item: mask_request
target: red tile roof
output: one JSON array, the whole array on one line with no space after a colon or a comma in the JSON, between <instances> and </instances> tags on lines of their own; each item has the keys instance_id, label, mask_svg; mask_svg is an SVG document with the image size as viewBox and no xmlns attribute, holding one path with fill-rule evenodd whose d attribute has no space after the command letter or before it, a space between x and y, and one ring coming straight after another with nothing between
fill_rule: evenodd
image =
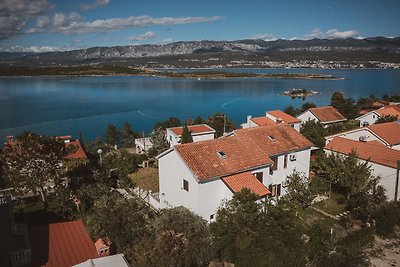
<instances>
[{"instance_id":1,"label":"red tile roof","mask_svg":"<svg viewBox=\"0 0 400 267\"><path fill-rule=\"evenodd\" d=\"M348 154L355 150L358 158L379 164L393 168L396 168L397 164L397 160L400 160L400 150L396 150L369 142L361 142L339 137L336 137L323 148L329 150L343 154Z\"/></svg>"},{"instance_id":2,"label":"red tile roof","mask_svg":"<svg viewBox=\"0 0 400 267\"><path fill-rule=\"evenodd\" d=\"M321 123L328 123L338 121L343 121L347 120L340 112L333 107L331 106L325 106L327 107L322 107L310 108L309 111L315 115Z\"/></svg>"},{"instance_id":3,"label":"red tile roof","mask_svg":"<svg viewBox=\"0 0 400 267\"><path fill-rule=\"evenodd\" d=\"M265 112L277 118L283 119L282 120L282 121L289 124L292 123L297 123L301 121L299 119L292 116L280 110L271 110L273 111L269 111Z\"/></svg>"},{"instance_id":4,"label":"red tile roof","mask_svg":"<svg viewBox=\"0 0 400 267\"><path fill-rule=\"evenodd\" d=\"M367 127L377 135L387 142L387 143L391 145L395 145L400 144L400 121L394 121L396 122L391 122L385 123L375 124L368 126Z\"/></svg>"},{"instance_id":5,"label":"red tile roof","mask_svg":"<svg viewBox=\"0 0 400 267\"><path fill-rule=\"evenodd\" d=\"M81 220L77 221L65 222L30 227L29 232L32 250L32 262L31 266L39 266L60 267L71 266L93 258L97 258L98 256L96 249Z\"/></svg>"},{"instance_id":6,"label":"red tile roof","mask_svg":"<svg viewBox=\"0 0 400 267\"><path fill-rule=\"evenodd\" d=\"M272 120L264 116L262 117L256 117L249 119L259 126L275 125L277 123Z\"/></svg>"},{"instance_id":7,"label":"red tile roof","mask_svg":"<svg viewBox=\"0 0 400 267\"><path fill-rule=\"evenodd\" d=\"M202 181L217 177L221 177L249 170L258 167L270 165L272 161L269 156L310 148L313 144L290 126L286 124L279 124L272 126L265 126L242 129L234 131L234 135L211 140L179 145L174 148L179 154L198 181ZM222 157L218 155L219 151L225 152L226 157Z\"/></svg>"},{"instance_id":8,"label":"red tile roof","mask_svg":"<svg viewBox=\"0 0 400 267\"><path fill-rule=\"evenodd\" d=\"M198 125L192 125L188 126L188 128L192 135L194 134L198 134L211 132L215 132L215 130L209 126L205 124L202 124ZM182 135L183 130L183 126L179 127L169 128L172 132L178 136Z\"/></svg>"},{"instance_id":9,"label":"red tile roof","mask_svg":"<svg viewBox=\"0 0 400 267\"><path fill-rule=\"evenodd\" d=\"M376 111L379 115L383 117L384 116L392 116L396 117L400 119L400 105L388 105L390 106L386 106L380 109L377 109Z\"/></svg>"},{"instance_id":10,"label":"red tile roof","mask_svg":"<svg viewBox=\"0 0 400 267\"><path fill-rule=\"evenodd\" d=\"M87 157L85 152L79 140L72 140L72 141L65 143L66 148L67 148L71 145L75 146L74 150L75 152L67 156L68 159L75 159L82 158L86 159Z\"/></svg>"},{"instance_id":11,"label":"red tile roof","mask_svg":"<svg viewBox=\"0 0 400 267\"><path fill-rule=\"evenodd\" d=\"M220 177L248 170L254 168L272 164L272 160L268 157L267 153L263 151L248 141L236 136L229 136L216 139L191 143L179 145L174 147L198 181L203 181L211 178ZM221 152L225 153L226 157L219 156L217 152Z\"/></svg>"},{"instance_id":12,"label":"red tile roof","mask_svg":"<svg viewBox=\"0 0 400 267\"><path fill-rule=\"evenodd\" d=\"M268 195L270 191L250 172L245 172L233 175L232 175L222 178L222 179L233 193L240 192L243 188L247 188L251 190L252 192L261 197Z\"/></svg>"},{"instance_id":13,"label":"red tile roof","mask_svg":"<svg viewBox=\"0 0 400 267\"><path fill-rule=\"evenodd\" d=\"M301 150L314 146L310 141L298 132L288 124L278 124L273 126L257 127L236 130L234 131L235 135L246 138L251 141L249 143L256 144L258 148L262 149L264 151L270 156L278 155L287 152Z\"/></svg>"}]
</instances>

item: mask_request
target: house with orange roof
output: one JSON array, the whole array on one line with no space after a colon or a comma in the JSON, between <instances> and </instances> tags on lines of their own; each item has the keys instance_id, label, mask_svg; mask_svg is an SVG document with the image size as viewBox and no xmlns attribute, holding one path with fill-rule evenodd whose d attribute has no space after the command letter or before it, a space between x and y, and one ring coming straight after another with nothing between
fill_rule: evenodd
<instances>
[{"instance_id":1,"label":"house with orange roof","mask_svg":"<svg viewBox=\"0 0 400 267\"><path fill-rule=\"evenodd\" d=\"M327 143L329 143L332 139L336 137L340 137L356 141L369 142L377 142L383 145L393 149L400 150L400 121L394 121L396 122L391 122L375 124L360 128L355 129L325 137Z\"/></svg>"},{"instance_id":2,"label":"house with orange roof","mask_svg":"<svg viewBox=\"0 0 400 267\"><path fill-rule=\"evenodd\" d=\"M374 124L381 118L387 116L391 116L396 117L400 120L400 105L398 104L396 105L387 105L375 110L373 110L358 117L355 119L360 122L360 126L364 127L370 125Z\"/></svg>"},{"instance_id":3,"label":"house with orange roof","mask_svg":"<svg viewBox=\"0 0 400 267\"><path fill-rule=\"evenodd\" d=\"M186 144L177 145L157 156L159 163L159 191L158 195L160 208L183 206L193 211L208 221L214 220L216 212L223 200L230 200L234 194L244 188L248 188L262 199L271 198L277 198L285 194L284 181L295 170L308 176L310 163L310 152L313 144L288 124L276 124L271 126L264 126L235 130L230 134L220 138Z\"/></svg>"},{"instance_id":4,"label":"house with orange roof","mask_svg":"<svg viewBox=\"0 0 400 267\"><path fill-rule=\"evenodd\" d=\"M347 121L347 120L338 110L331 106L324 106L326 107L321 107L311 108L296 117L301 121L302 124L310 120L314 120L322 124L325 128L332 124L341 123Z\"/></svg>"},{"instance_id":5,"label":"house with orange roof","mask_svg":"<svg viewBox=\"0 0 400 267\"><path fill-rule=\"evenodd\" d=\"M270 111L265 111L265 116L259 117L257 117L247 116L247 121L241 125L242 129L260 126L273 125L281 123L285 123L290 125L292 127L298 131L300 131L300 125L301 121L297 118L290 115L282 111L278 110L274 110Z\"/></svg>"},{"instance_id":6,"label":"house with orange roof","mask_svg":"<svg viewBox=\"0 0 400 267\"><path fill-rule=\"evenodd\" d=\"M193 142L197 142L201 141L214 139L216 131L212 128L206 124L200 124L198 125L190 125L189 124L188 129L192 136L193 140ZM178 126L180 127L167 128L166 131L166 137L171 147L176 146L174 145L180 144L184 126Z\"/></svg>"},{"instance_id":7,"label":"house with orange roof","mask_svg":"<svg viewBox=\"0 0 400 267\"><path fill-rule=\"evenodd\" d=\"M379 186L380 185L386 190L386 194L389 200L395 200L396 182L396 177L398 165L400 161L400 151L393 149L387 147L378 142L373 141L369 142L363 142L340 137L334 137L324 148L325 153L335 153L346 156L354 150L359 161L363 163L368 161L373 176L380 176Z\"/></svg>"}]
</instances>

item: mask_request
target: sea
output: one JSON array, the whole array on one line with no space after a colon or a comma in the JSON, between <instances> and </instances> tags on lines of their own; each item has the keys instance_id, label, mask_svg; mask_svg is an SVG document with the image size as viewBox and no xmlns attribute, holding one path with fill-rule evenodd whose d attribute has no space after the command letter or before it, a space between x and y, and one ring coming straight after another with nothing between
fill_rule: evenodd
<instances>
[{"instance_id":1,"label":"sea","mask_svg":"<svg viewBox=\"0 0 400 267\"><path fill-rule=\"evenodd\" d=\"M356 100L362 97L400 94L400 69L235 69L226 71L265 73L303 73L326 74L343 79L331 80L309 80L270 78L196 79L188 79L145 76L92 76L80 77L58 76L0 77L0 140L2 144L7 135L17 135L25 131L53 136L60 135L70 135L77 138L80 131L85 140L92 140L103 135L108 122L121 127L125 121L129 122L135 131L146 134L150 133L155 123L173 117L183 120L200 116L204 119L216 112L223 112L234 121L237 127L246 120L246 115L261 116L268 110L283 109L289 105L299 107L306 102L312 102L320 106L329 105L332 94L337 91L343 92L345 96ZM287 97L283 93L294 88L298 88L320 92L305 99Z\"/></svg>"}]
</instances>

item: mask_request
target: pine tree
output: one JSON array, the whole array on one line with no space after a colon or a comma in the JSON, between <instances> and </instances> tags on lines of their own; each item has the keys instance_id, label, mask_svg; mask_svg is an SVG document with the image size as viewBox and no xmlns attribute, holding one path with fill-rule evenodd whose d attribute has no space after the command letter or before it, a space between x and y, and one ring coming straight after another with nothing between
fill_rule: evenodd
<instances>
[{"instance_id":1,"label":"pine tree","mask_svg":"<svg viewBox=\"0 0 400 267\"><path fill-rule=\"evenodd\" d=\"M109 123L105 129L104 140L105 143L112 146L119 145L120 141L120 134L116 126L110 123Z\"/></svg>"},{"instance_id":2,"label":"pine tree","mask_svg":"<svg viewBox=\"0 0 400 267\"><path fill-rule=\"evenodd\" d=\"M193 138L190 131L189 130L186 124L183 127L183 131L181 137L181 142L179 143L183 144L187 143L191 143L193 142Z\"/></svg>"},{"instance_id":3,"label":"pine tree","mask_svg":"<svg viewBox=\"0 0 400 267\"><path fill-rule=\"evenodd\" d=\"M134 146L135 138L138 137L138 134L133 131L132 125L125 121L123 126L121 130L122 142L124 147L130 147Z\"/></svg>"}]
</instances>

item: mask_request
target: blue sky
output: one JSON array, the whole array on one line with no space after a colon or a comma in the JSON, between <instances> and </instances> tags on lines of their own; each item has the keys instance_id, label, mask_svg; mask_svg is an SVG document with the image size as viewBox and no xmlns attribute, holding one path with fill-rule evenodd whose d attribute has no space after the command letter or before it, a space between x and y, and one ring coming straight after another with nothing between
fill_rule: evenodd
<instances>
[{"instance_id":1,"label":"blue sky","mask_svg":"<svg viewBox=\"0 0 400 267\"><path fill-rule=\"evenodd\" d=\"M258 0L239 1L219 0L186 1L180 0L149 0L143 1L129 0L88 0L84 1L64 0L0 0L0 51L32 51L39 52L59 50L67 50L97 46L109 46L139 44L163 44L177 41L200 40L235 40L253 38L272 40L281 38L292 39L366 37L377 36L400 37L400 0L345 0L282 0L278 1Z\"/></svg>"}]
</instances>

